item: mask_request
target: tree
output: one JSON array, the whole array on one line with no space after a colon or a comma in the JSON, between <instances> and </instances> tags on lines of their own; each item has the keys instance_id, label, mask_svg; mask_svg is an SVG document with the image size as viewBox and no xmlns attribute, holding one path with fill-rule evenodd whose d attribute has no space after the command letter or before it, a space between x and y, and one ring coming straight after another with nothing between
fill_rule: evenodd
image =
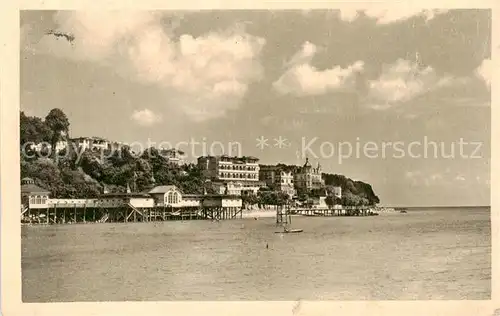
<instances>
[{"instance_id":1,"label":"tree","mask_svg":"<svg viewBox=\"0 0 500 316\"><path fill-rule=\"evenodd\" d=\"M244 208L248 208L248 206L254 205L258 203L259 201L257 195L253 194L245 194L243 195L242 196L242 201Z\"/></svg>"},{"instance_id":2,"label":"tree","mask_svg":"<svg viewBox=\"0 0 500 316\"><path fill-rule=\"evenodd\" d=\"M73 146L68 146L64 158L61 151L57 165L53 160L36 157L29 159L21 154L21 175L33 178L36 184L51 191L54 197L62 197L71 198L79 196L94 196L98 194L104 185L112 192L124 192L127 184L132 182L132 178L136 175L135 181L138 190L143 190L154 184L159 185L175 185L187 194L203 194L205 188L209 194L216 194L212 186L207 186L207 178L199 167L194 164L188 164L181 166L169 163L168 159L161 154L158 149L151 148L142 153L140 157L132 154L129 146L121 146L107 153L104 159L99 152L87 151L79 158ZM297 190L298 200L307 204L311 203L310 196L324 196L326 189L327 196L333 196L327 199L327 204L332 205L341 203L345 205L372 205L380 203L370 184L359 181L354 181L342 175L330 174L322 174L325 180L326 188L319 190L313 190L301 189ZM44 120L36 117L30 117L20 112L21 145L27 142L39 143L44 142L50 142L54 150L58 141L64 136L68 136L70 123L61 109L52 109ZM243 197L245 204L283 205L289 202L289 196L282 192L277 192L269 188L261 188L257 196L251 195ZM341 186L343 194L343 199L334 198L334 186ZM297 166L278 165L287 170L297 170ZM57 154L52 149L52 155Z\"/></svg>"},{"instance_id":3,"label":"tree","mask_svg":"<svg viewBox=\"0 0 500 316\"><path fill-rule=\"evenodd\" d=\"M24 112L20 112L20 142L21 150L25 150L25 152L21 152L21 159L27 159L28 156L32 156L31 149L29 148L28 143L38 144L42 142L49 142L51 138L52 133L50 129L40 118L36 117L29 117L24 114Z\"/></svg>"},{"instance_id":4,"label":"tree","mask_svg":"<svg viewBox=\"0 0 500 316\"><path fill-rule=\"evenodd\" d=\"M331 208L336 205L337 201L338 198L334 196L330 195L328 195L325 200L325 203L329 206L327 207Z\"/></svg>"},{"instance_id":5,"label":"tree","mask_svg":"<svg viewBox=\"0 0 500 316\"><path fill-rule=\"evenodd\" d=\"M55 157L56 153L56 145L59 140L61 140L62 135L68 135L70 122L64 112L60 109L54 107L48 114L45 119L45 122L52 132L51 143L52 157Z\"/></svg>"},{"instance_id":6,"label":"tree","mask_svg":"<svg viewBox=\"0 0 500 316\"><path fill-rule=\"evenodd\" d=\"M298 199L300 202L304 202L308 200L309 198L309 194L307 192L303 191L299 192L298 193Z\"/></svg>"},{"instance_id":7,"label":"tree","mask_svg":"<svg viewBox=\"0 0 500 316\"><path fill-rule=\"evenodd\" d=\"M289 195L284 192L279 191L279 192L274 193L276 196L276 205L283 205L287 204L290 198Z\"/></svg>"}]
</instances>

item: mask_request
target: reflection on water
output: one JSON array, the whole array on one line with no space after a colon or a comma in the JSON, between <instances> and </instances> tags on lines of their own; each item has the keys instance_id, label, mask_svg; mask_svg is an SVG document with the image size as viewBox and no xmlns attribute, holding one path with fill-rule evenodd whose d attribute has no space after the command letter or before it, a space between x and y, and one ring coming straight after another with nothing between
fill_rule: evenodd
<instances>
[{"instance_id":1,"label":"reflection on water","mask_svg":"<svg viewBox=\"0 0 500 316\"><path fill-rule=\"evenodd\" d=\"M444 212L429 210L362 218L346 217L324 218L294 217L292 228L305 229L301 234L275 234L274 218L256 220L248 219L216 222L200 221L149 223L73 225L44 227L22 227L22 246L23 302L69 301L212 300L320 300L459 299L489 299L491 284L491 246L489 209L462 209Z\"/></svg>"}]
</instances>

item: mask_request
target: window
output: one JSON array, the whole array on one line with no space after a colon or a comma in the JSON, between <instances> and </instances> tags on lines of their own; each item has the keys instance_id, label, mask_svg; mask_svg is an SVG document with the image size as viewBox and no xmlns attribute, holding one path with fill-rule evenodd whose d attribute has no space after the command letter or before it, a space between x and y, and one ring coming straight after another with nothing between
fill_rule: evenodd
<instances>
[{"instance_id":1,"label":"window","mask_svg":"<svg viewBox=\"0 0 500 316\"><path fill-rule=\"evenodd\" d=\"M170 191L167 195L167 204L176 204L180 202L180 194L176 193L178 192Z\"/></svg>"}]
</instances>

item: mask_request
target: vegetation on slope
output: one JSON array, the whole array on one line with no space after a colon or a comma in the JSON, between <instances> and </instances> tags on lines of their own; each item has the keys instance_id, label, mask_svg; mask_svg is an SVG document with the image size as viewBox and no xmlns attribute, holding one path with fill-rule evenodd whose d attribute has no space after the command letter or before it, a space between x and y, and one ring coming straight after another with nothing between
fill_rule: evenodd
<instances>
[{"instance_id":1,"label":"vegetation on slope","mask_svg":"<svg viewBox=\"0 0 500 316\"><path fill-rule=\"evenodd\" d=\"M207 179L195 164L187 164L180 166L169 163L168 159L155 148L149 148L139 155L135 154L126 146L110 151L86 151L82 153L76 153L75 147L71 145L57 155L46 148L40 153L36 154L25 145L32 142L36 144L44 142L53 147L60 140L69 140L69 128L70 124L65 114L59 109L52 109L44 120L37 117L30 117L21 112L20 119L21 177L31 177L37 185L51 191L53 197L78 198L89 197L97 197L105 188L110 192L125 192L128 185L136 191L141 192L149 189L156 185L176 185L184 192L188 194L202 194L206 189L208 193L214 193L205 184ZM341 175L329 174L323 174L327 191L332 191L333 186L340 186L342 190L342 201L344 205L364 205L380 203L369 184L359 181L354 181ZM283 194L262 189L258 197L245 197L243 201L247 204L282 204L287 198ZM304 200L311 196L324 194L325 190L309 193L299 192L299 199ZM333 203L338 202L329 197L327 203ZM298 166L285 166L297 171Z\"/></svg>"}]
</instances>

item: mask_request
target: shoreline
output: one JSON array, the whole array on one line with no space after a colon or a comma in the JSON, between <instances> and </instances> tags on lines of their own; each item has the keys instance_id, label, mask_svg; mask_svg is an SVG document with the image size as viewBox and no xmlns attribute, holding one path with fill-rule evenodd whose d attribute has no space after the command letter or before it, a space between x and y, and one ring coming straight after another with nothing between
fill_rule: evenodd
<instances>
[{"instance_id":1,"label":"shoreline","mask_svg":"<svg viewBox=\"0 0 500 316\"><path fill-rule=\"evenodd\" d=\"M275 217L276 215L276 210L270 210L256 209L254 210L244 210L242 213L242 218L266 218Z\"/></svg>"}]
</instances>

